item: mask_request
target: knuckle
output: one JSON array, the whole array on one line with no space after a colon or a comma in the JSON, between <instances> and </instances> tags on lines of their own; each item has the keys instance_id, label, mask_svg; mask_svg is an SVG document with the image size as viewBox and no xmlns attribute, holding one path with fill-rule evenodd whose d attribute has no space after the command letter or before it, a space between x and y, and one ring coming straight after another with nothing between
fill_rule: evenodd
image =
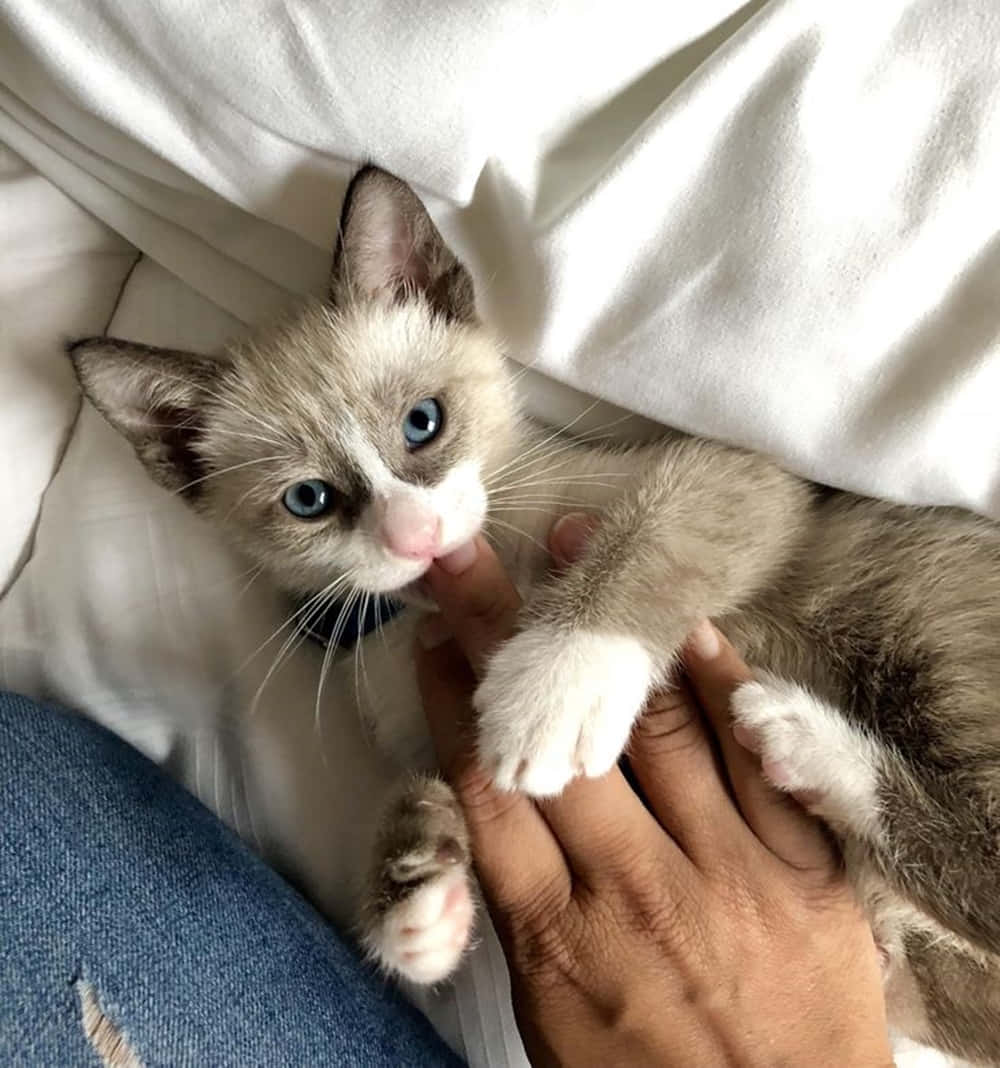
<instances>
[{"instance_id":1,"label":"knuckle","mask_svg":"<svg viewBox=\"0 0 1000 1068\"><path fill-rule=\"evenodd\" d=\"M553 909L551 901L543 895L521 906L517 912L509 911L504 923L513 930L513 962L518 973L528 981L558 975L563 981L579 974L589 956L588 939L579 924L574 923L566 910Z\"/></svg>"},{"instance_id":2,"label":"knuckle","mask_svg":"<svg viewBox=\"0 0 1000 1068\"><path fill-rule=\"evenodd\" d=\"M625 895L626 899L624 913L629 927L660 942L668 937L672 938L690 926L687 922L681 922L682 905L675 896L654 880L645 879L629 883Z\"/></svg>"},{"instance_id":3,"label":"knuckle","mask_svg":"<svg viewBox=\"0 0 1000 1068\"><path fill-rule=\"evenodd\" d=\"M843 863L838 861L825 865L797 869L796 892L803 905L811 911L852 907L856 904L855 896L847 876Z\"/></svg>"},{"instance_id":4,"label":"knuckle","mask_svg":"<svg viewBox=\"0 0 1000 1068\"><path fill-rule=\"evenodd\" d=\"M642 856L633 856L631 865L611 881L594 890L588 905L592 912L603 914L602 925L642 935L662 944L691 927L689 912L696 916L700 910L697 906L692 909L683 885L667 876L663 857L655 850Z\"/></svg>"},{"instance_id":5,"label":"knuckle","mask_svg":"<svg viewBox=\"0 0 1000 1068\"><path fill-rule=\"evenodd\" d=\"M488 824L504 816L518 801L517 795L501 791L496 788L489 773L475 759L467 758L457 763L451 770L449 778L461 805L470 821L480 825Z\"/></svg>"},{"instance_id":6,"label":"knuckle","mask_svg":"<svg viewBox=\"0 0 1000 1068\"><path fill-rule=\"evenodd\" d=\"M634 737L636 746L655 755L676 752L701 743L704 738L700 715L697 708L683 690L663 690L653 695L637 724Z\"/></svg>"}]
</instances>

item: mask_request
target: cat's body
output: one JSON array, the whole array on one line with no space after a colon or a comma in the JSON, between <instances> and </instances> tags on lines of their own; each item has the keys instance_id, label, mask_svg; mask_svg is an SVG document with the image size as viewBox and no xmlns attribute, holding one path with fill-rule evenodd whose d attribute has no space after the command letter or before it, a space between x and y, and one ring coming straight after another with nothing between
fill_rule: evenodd
<instances>
[{"instance_id":1,"label":"cat's body","mask_svg":"<svg viewBox=\"0 0 1000 1068\"><path fill-rule=\"evenodd\" d=\"M643 446L615 448L545 437L521 420L498 350L474 321L470 282L408 189L372 168L358 176L347 199L330 307L316 305L218 363L96 339L72 350L82 385L162 484L182 493L290 591L341 593L348 581L369 593L397 590L420 604L414 584L430 562L486 525L529 605L523 628L493 657L477 695L481 753L500 784L542 795L558 792L575 773L600 774L615 764L649 687L668 678L692 624L711 615L762 675L734 695L734 715L760 739L765 764L780 771L778 786L814 795L813 807L842 837L848 865L884 952L891 1019L906 1034L971 1058L1000 1063L1000 697L1000 527L955 511L907 509L816 489L756 455L678 436ZM365 942L382 964L416 981L435 981L455 967L472 929L468 848L460 813L443 783L416 777L401 792L383 821L362 914ZM387 642L368 642L361 702L381 744L408 765L426 759L426 737L409 656L414 610L390 624ZM556 579L546 578L545 534L558 514L599 509L603 519L580 561ZM355 692L355 668L344 661L343 691Z\"/></svg>"}]
</instances>

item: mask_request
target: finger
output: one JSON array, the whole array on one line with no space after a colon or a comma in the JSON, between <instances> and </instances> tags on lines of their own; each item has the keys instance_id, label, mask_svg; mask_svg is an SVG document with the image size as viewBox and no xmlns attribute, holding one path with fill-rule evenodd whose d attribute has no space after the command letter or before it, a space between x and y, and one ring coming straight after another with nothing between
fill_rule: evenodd
<instances>
[{"instance_id":1,"label":"finger","mask_svg":"<svg viewBox=\"0 0 1000 1068\"><path fill-rule=\"evenodd\" d=\"M630 764L640 789L655 817L700 869L707 870L719 862L730 864L734 855L744 856L750 847L759 849L759 844L749 831L729 791L726 772L722 766L699 707L687 683L682 681L676 688L653 693L629 743Z\"/></svg>"},{"instance_id":2,"label":"finger","mask_svg":"<svg viewBox=\"0 0 1000 1068\"><path fill-rule=\"evenodd\" d=\"M694 692L717 737L732 789L744 818L762 842L778 857L797 868L828 871L837 864L828 836L819 823L811 817L791 798L772 787L763 776L758 758L735 740L731 722L731 698L735 689L754 677L730 644L706 619L693 632L686 648L687 673Z\"/></svg>"},{"instance_id":3,"label":"finger","mask_svg":"<svg viewBox=\"0 0 1000 1068\"><path fill-rule=\"evenodd\" d=\"M566 515L559 519L550 530L548 545L557 568L561 569L580 558L592 533L600 525L599 517L590 514L574 512Z\"/></svg>"},{"instance_id":4,"label":"finger","mask_svg":"<svg viewBox=\"0 0 1000 1068\"><path fill-rule=\"evenodd\" d=\"M419 688L442 772L455 791L466 818L475 865L489 904L509 926L530 922L569 900L571 878L563 853L545 821L526 796L495 790L487 772L475 760L475 734L471 711L471 695L476 683L465 657L454 641L448 641L432 649L417 648L416 663Z\"/></svg>"},{"instance_id":5,"label":"finger","mask_svg":"<svg viewBox=\"0 0 1000 1068\"><path fill-rule=\"evenodd\" d=\"M481 535L451 554L436 561L424 576L424 585L439 606L443 619L468 660L477 671L494 647L513 633L516 617L521 604L520 597L495 554Z\"/></svg>"},{"instance_id":6,"label":"finger","mask_svg":"<svg viewBox=\"0 0 1000 1068\"><path fill-rule=\"evenodd\" d=\"M574 875L593 889L609 884L619 884L633 874L643 875L642 863L654 858L663 879L674 881L694 872L690 862L676 842L668 835L646 807L618 769L597 778L578 778L569 783L559 796L536 802L539 810L554 834Z\"/></svg>"}]
</instances>

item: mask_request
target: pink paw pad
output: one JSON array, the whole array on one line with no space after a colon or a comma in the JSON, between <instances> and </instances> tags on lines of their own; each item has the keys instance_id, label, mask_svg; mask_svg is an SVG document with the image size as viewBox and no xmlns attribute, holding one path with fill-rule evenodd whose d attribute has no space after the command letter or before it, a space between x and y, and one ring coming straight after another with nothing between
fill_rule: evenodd
<instances>
[{"instance_id":1,"label":"pink paw pad","mask_svg":"<svg viewBox=\"0 0 1000 1068\"><path fill-rule=\"evenodd\" d=\"M421 886L388 913L383 927L381 953L386 962L412 981L426 984L443 980L455 969L470 939L475 911L471 893L464 871L441 876Z\"/></svg>"}]
</instances>

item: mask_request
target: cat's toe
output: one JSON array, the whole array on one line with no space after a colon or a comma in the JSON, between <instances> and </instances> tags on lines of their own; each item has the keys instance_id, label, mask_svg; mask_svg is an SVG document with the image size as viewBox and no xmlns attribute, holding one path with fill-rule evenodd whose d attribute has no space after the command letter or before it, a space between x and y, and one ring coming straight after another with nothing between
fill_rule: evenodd
<instances>
[{"instance_id":1,"label":"cat's toe","mask_svg":"<svg viewBox=\"0 0 1000 1068\"><path fill-rule=\"evenodd\" d=\"M739 739L759 754L763 773L776 788L795 794L810 810L837 825L856 832L872 831L878 822L881 755L877 742L846 720L838 710L799 685L760 672L759 679L742 684L731 697L733 722Z\"/></svg>"},{"instance_id":2,"label":"cat's toe","mask_svg":"<svg viewBox=\"0 0 1000 1068\"><path fill-rule=\"evenodd\" d=\"M817 785L810 774L811 752L814 744L813 729L809 721L811 696L797 687L779 680L765 682L754 680L745 683L734 692L731 701L733 720L738 739L758 753L765 776L778 788L787 791L813 790Z\"/></svg>"},{"instance_id":3,"label":"cat's toe","mask_svg":"<svg viewBox=\"0 0 1000 1068\"><path fill-rule=\"evenodd\" d=\"M431 984L447 978L456 968L470 941L474 923L475 908L465 867L461 866L421 882L383 912L379 923L367 933L366 942L370 951L383 967L419 984Z\"/></svg>"},{"instance_id":4,"label":"cat's toe","mask_svg":"<svg viewBox=\"0 0 1000 1068\"><path fill-rule=\"evenodd\" d=\"M447 977L456 967L472 936L475 912L470 881L471 862L466 828L461 810L450 788L438 779L418 777L410 782L387 808L375 846L375 855L369 887L362 905L362 940L370 956L384 969L420 984L434 983Z\"/></svg>"},{"instance_id":5,"label":"cat's toe","mask_svg":"<svg viewBox=\"0 0 1000 1068\"><path fill-rule=\"evenodd\" d=\"M556 795L577 775L598 776L612 769L626 744L631 728L646 696L653 673L650 658L637 641L625 637L534 626L505 644L493 658L475 698L478 718L480 756L498 787L540 797Z\"/></svg>"}]
</instances>

